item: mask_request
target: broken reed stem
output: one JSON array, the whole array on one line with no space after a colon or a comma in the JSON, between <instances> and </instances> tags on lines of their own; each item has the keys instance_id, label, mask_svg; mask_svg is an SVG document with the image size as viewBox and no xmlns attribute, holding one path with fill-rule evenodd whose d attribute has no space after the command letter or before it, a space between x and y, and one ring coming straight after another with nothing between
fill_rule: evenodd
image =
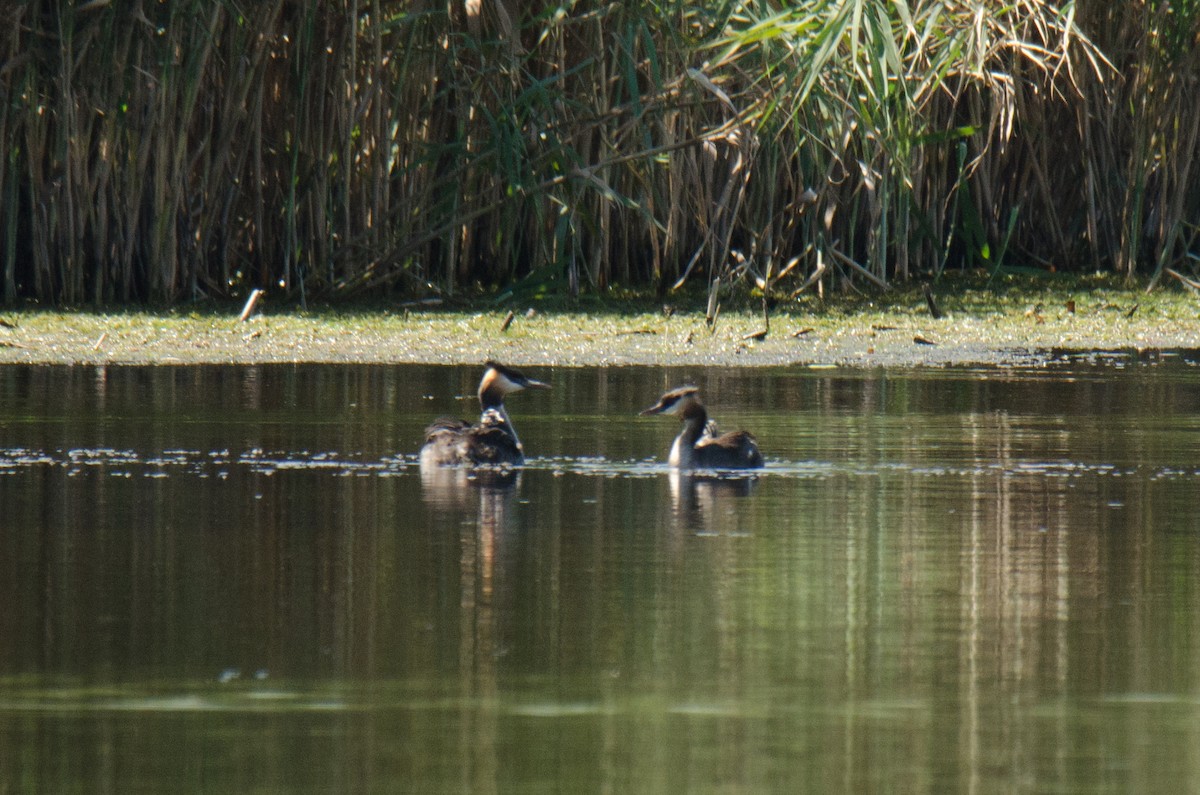
<instances>
[{"instance_id":1,"label":"broken reed stem","mask_svg":"<svg viewBox=\"0 0 1200 795\"><path fill-rule=\"evenodd\" d=\"M261 289L252 290L245 303L239 318L239 322L245 322L251 317L260 299L264 294L265 291Z\"/></svg>"}]
</instances>

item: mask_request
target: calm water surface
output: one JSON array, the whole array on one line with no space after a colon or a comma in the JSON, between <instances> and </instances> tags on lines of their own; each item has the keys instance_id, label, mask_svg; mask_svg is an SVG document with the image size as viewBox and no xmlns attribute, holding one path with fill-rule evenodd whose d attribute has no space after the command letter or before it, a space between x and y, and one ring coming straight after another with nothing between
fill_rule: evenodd
<instances>
[{"instance_id":1,"label":"calm water surface","mask_svg":"<svg viewBox=\"0 0 1200 795\"><path fill-rule=\"evenodd\" d=\"M480 367L0 368L0 792L468 791L1200 792L1200 371L1185 355L1147 362L1118 356L1033 370L873 371L529 368L555 389L513 396L508 405L532 460L518 478L488 482L454 470L423 478L414 461L423 426L441 412L473 416ZM697 382L723 427L755 430L769 463L755 480L699 480L672 476L661 463L678 425L670 418L634 416L667 387Z\"/></svg>"}]
</instances>

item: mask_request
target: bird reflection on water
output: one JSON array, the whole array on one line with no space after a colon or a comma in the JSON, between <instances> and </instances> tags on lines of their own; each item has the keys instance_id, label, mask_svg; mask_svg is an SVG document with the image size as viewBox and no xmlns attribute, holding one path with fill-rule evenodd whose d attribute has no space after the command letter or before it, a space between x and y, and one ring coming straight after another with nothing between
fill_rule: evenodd
<instances>
[{"instance_id":1,"label":"bird reflection on water","mask_svg":"<svg viewBox=\"0 0 1200 795\"><path fill-rule=\"evenodd\" d=\"M515 515L521 477L521 472L506 468L499 469L423 467L421 471L422 493L425 501L435 509L435 518L438 525L461 527L463 578L463 604L473 603L477 594L490 605L493 591L494 569L497 551L516 523Z\"/></svg>"},{"instance_id":2,"label":"bird reflection on water","mask_svg":"<svg viewBox=\"0 0 1200 795\"><path fill-rule=\"evenodd\" d=\"M521 479L521 470L507 467L485 468L445 467L433 467L421 466L420 471L423 496L427 502L440 508L469 508L477 504L482 509L488 504L506 496L510 498L519 486Z\"/></svg>"},{"instance_id":3,"label":"bird reflection on water","mask_svg":"<svg viewBox=\"0 0 1200 795\"><path fill-rule=\"evenodd\" d=\"M516 513L521 476L520 470L501 468L421 467L422 495L433 510L431 516L437 530L456 528L459 538L458 563L458 689L465 699L475 703L495 703L499 690L499 661L508 653L512 591L506 571L511 565L513 529L517 526ZM471 790L483 790L496 780L498 763L494 750L500 743L499 725L494 710L466 711L474 719L469 731L477 741L462 745L458 765L471 772Z\"/></svg>"},{"instance_id":4,"label":"bird reflection on water","mask_svg":"<svg viewBox=\"0 0 1200 795\"><path fill-rule=\"evenodd\" d=\"M709 476L673 468L667 473L674 516L679 529L703 535L736 535L742 533L740 511L736 501L751 495L757 483L757 476Z\"/></svg>"}]
</instances>

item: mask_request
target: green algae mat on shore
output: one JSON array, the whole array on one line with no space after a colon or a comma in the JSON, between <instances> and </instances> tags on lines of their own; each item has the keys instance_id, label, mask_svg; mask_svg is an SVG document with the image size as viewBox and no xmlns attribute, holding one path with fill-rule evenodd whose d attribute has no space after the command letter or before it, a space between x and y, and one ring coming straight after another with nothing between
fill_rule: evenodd
<instances>
[{"instance_id":1,"label":"green algae mat on shore","mask_svg":"<svg viewBox=\"0 0 1200 795\"><path fill-rule=\"evenodd\" d=\"M920 290L897 291L869 298L822 301L806 296L799 302L774 305L767 324L753 299L720 314L710 327L700 306L664 306L645 301L579 307L545 307L536 302L452 310L418 304L363 310L332 309L303 311L265 305L261 312L241 322L237 310L69 312L24 309L0 312L0 363L77 364L165 364L319 362L403 363L476 363L491 357L518 364L567 366L672 364L770 366L913 366L1038 364L1064 352L1115 351L1153 352L1200 348L1200 299L1173 288L1147 292L1090 286L1074 280L1065 288L951 292L936 298L941 317L935 319Z\"/></svg>"}]
</instances>

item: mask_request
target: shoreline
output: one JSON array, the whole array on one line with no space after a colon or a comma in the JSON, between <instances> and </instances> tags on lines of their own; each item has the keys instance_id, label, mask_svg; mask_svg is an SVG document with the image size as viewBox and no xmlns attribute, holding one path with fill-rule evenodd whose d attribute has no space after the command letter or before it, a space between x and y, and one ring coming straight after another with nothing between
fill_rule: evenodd
<instances>
[{"instance_id":1,"label":"shoreline","mask_svg":"<svg viewBox=\"0 0 1200 795\"><path fill-rule=\"evenodd\" d=\"M268 313L241 322L235 314L197 313L0 311L0 364L73 365L148 365L304 363L423 364L478 364L491 357L515 365L565 366L679 365L848 367L1043 366L1066 354L1167 352L1200 349L1200 310L1189 295L1125 293L1122 301L1103 299L1057 304L1043 302L977 311L951 310L942 319L933 319L920 303L807 313L794 308L773 314L765 339L753 337L764 329L761 314L747 311L722 312L714 331L706 327L702 312L537 311L517 313L502 331L508 311L341 311Z\"/></svg>"}]
</instances>

